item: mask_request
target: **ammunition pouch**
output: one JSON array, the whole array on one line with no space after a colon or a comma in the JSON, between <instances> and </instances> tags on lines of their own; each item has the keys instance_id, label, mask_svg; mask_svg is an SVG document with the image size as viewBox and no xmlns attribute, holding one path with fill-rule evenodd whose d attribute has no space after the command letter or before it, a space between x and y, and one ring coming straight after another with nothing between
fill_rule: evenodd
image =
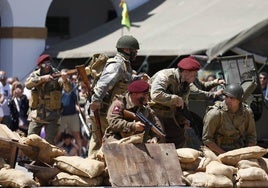
<instances>
[{"instance_id":1,"label":"ammunition pouch","mask_svg":"<svg viewBox=\"0 0 268 188\"><path fill-rule=\"evenodd\" d=\"M34 89L32 89L31 92L31 96L29 100L29 107L34 110L35 109L38 107L39 101L39 95L38 90Z\"/></svg>"},{"instance_id":2,"label":"ammunition pouch","mask_svg":"<svg viewBox=\"0 0 268 188\"><path fill-rule=\"evenodd\" d=\"M45 105L47 109L52 110L57 110L61 109L61 100L62 92L60 91L54 90L56 91L52 91L48 94L50 95L45 95L44 100Z\"/></svg>"}]
</instances>

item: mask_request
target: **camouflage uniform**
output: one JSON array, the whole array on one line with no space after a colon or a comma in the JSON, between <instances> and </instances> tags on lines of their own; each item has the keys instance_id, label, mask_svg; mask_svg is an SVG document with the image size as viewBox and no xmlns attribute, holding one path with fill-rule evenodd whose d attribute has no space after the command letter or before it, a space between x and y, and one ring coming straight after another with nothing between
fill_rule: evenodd
<instances>
[{"instance_id":1,"label":"camouflage uniform","mask_svg":"<svg viewBox=\"0 0 268 188\"><path fill-rule=\"evenodd\" d=\"M119 140L122 138L136 134L135 129L135 122L133 119L129 119L123 116L123 111L126 110L136 113L138 110L150 121L157 127L161 130L163 130L161 124L159 120L155 115L153 110L147 105L143 107L138 107L133 104L130 99L129 93L128 93L123 96L124 95L120 95L116 96L115 100L114 100L109 108L107 115L107 120L109 124L109 126L106 131L104 137L104 142L114 141L115 140ZM150 130L149 133L145 139L144 141L146 142L150 139L158 136Z\"/></svg>"},{"instance_id":2,"label":"camouflage uniform","mask_svg":"<svg viewBox=\"0 0 268 188\"><path fill-rule=\"evenodd\" d=\"M71 84L68 80L64 82L61 78L52 80L53 81L45 82L41 81L40 75L42 76L40 68L32 73L27 79L25 83L26 88L32 90L32 94L30 102L31 111L29 115L30 122L28 131L28 135L33 134L41 135L40 134L42 126L45 126L46 139L49 143L54 144L54 139L56 134L58 130L58 125L59 127L58 121L60 116L61 108L61 101L62 89L69 93L72 89Z\"/></svg>"},{"instance_id":3,"label":"camouflage uniform","mask_svg":"<svg viewBox=\"0 0 268 188\"><path fill-rule=\"evenodd\" d=\"M106 119L107 111L111 102L113 98L116 94L123 94L127 89L127 85L132 79L133 72L130 61L125 58L123 54L119 53L113 58L115 61L110 61L105 67L99 80L94 88L94 93L91 98L91 102L98 102L102 104L100 111L101 131L103 136L105 131L108 126L108 123ZM95 117L91 113L92 127L92 134L90 139L88 155L94 155L102 145L98 143L98 138L96 132L98 128L95 122Z\"/></svg>"},{"instance_id":4,"label":"camouflage uniform","mask_svg":"<svg viewBox=\"0 0 268 188\"><path fill-rule=\"evenodd\" d=\"M206 114L204 118L204 122L203 135L202 140L205 145L210 142L214 142L221 148L225 151L236 149L248 146L248 144L256 145L256 133L255 124L252 112L250 108L246 104L242 104L238 112L234 113L228 111L224 100L220 102L216 102L214 106L209 106Z\"/></svg>"},{"instance_id":5,"label":"camouflage uniform","mask_svg":"<svg viewBox=\"0 0 268 188\"><path fill-rule=\"evenodd\" d=\"M178 68L171 68L169 69L164 69L156 73L151 79L151 95L152 103L150 104L153 109L163 125L166 133L166 142L170 143L174 143L177 148L183 147L185 143L184 128L180 126L179 121L179 116L181 115L177 108L175 107L174 102L174 95L180 96L183 100L186 106L185 107L186 109L188 102L188 98L190 91L189 84L185 82L181 82L179 73Z\"/></svg>"}]
</instances>

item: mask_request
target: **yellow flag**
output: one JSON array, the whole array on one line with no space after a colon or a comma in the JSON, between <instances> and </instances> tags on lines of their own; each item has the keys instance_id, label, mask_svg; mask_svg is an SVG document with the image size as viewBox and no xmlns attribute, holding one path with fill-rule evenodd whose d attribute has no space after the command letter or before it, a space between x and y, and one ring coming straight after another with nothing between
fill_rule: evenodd
<instances>
[{"instance_id":1,"label":"yellow flag","mask_svg":"<svg viewBox=\"0 0 268 188\"><path fill-rule=\"evenodd\" d=\"M123 10L122 11L122 16L121 25L125 26L129 29L130 29L131 25L129 16L128 11L127 3L125 1L121 1L120 6L121 6Z\"/></svg>"}]
</instances>

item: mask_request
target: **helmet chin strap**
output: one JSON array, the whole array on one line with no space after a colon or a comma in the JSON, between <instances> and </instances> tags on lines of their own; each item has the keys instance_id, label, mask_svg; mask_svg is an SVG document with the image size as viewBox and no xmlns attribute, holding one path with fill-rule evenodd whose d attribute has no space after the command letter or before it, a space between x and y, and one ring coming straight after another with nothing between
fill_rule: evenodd
<instances>
[{"instance_id":1,"label":"helmet chin strap","mask_svg":"<svg viewBox=\"0 0 268 188\"><path fill-rule=\"evenodd\" d=\"M130 51L129 49L130 53L125 52L123 49L118 49L118 53L119 52L128 57L129 57L130 62L134 62L136 54L136 52L131 50Z\"/></svg>"}]
</instances>

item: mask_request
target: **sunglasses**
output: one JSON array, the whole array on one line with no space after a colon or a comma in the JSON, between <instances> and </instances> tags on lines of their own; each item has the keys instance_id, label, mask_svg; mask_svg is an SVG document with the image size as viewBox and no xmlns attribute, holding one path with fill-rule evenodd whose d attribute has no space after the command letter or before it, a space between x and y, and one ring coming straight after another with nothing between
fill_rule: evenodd
<instances>
[{"instance_id":1,"label":"sunglasses","mask_svg":"<svg viewBox=\"0 0 268 188\"><path fill-rule=\"evenodd\" d=\"M50 65L50 61L44 61L41 65L42 68L46 68L45 67Z\"/></svg>"}]
</instances>

